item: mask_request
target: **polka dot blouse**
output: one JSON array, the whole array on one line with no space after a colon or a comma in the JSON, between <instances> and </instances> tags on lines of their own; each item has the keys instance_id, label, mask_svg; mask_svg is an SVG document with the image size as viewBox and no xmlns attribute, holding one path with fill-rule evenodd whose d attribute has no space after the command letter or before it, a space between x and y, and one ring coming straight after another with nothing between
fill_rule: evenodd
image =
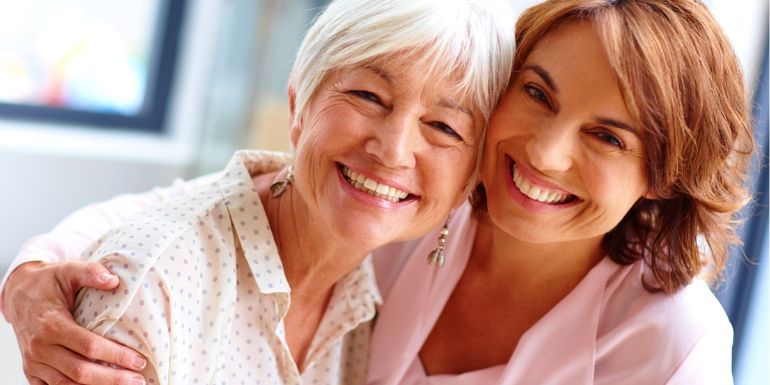
<instances>
[{"instance_id":1,"label":"polka dot blouse","mask_svg":"<svg viewBox=\"0 0 770 385\"><path fill-rule=\"evenodd\" d=\"M369 348L371 322L380 299L369 257L362 265L342 278L335 286L329 305L308 351L304 370L301 374L288 349L283 321L290 304L290 291L265 213L252 182L252 176L282 168L290 159L287 154L258 151L239 151L230 162L221 179L167 203L146 209L106 235L86 252L90 259L99 260L121 279L120 287L112 291L86 290L79 292L74 313L77 321L87 328L136 349L149 359L144 373L149 384L362 384L365 379Z\"/></svg>"}]
</instances>

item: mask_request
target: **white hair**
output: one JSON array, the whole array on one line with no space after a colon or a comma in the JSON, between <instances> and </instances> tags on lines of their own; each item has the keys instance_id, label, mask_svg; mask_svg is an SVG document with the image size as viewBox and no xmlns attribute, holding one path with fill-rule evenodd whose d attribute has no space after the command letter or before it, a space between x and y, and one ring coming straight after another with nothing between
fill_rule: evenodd
<instances>
[{"instance_id":1,"label":"white hair","mask_svg":"<svg viewBox=\"0 0 770 385\"><path fill-rule=\"evenodd\" d=\"M307 33L299 49L290 77L290 83L295 92L294 125L320 84L331 71L363 64L375 60L386 58L392 54L416 53L415 65L425 65L426 76L452 79L458 91L480 111L486 124L499 98L506 89L513 63L515 20L508 1L488 0L334 0L315 21Z\"/></svg>"}]
</instances>

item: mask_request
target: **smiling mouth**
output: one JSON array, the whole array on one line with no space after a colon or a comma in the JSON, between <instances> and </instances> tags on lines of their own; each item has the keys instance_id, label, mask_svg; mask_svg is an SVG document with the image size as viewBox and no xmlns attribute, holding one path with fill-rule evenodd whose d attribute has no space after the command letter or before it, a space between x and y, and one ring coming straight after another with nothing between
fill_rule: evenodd
<instances>
[{"instance_id":1,"label":"smiling mouth","mask_svg":"<svg viewBox=\"0 0 770 385\"><path fill-rule=\"evenodd\" d=\"M561 205L571 203L579 199L576 195L571 194L560 191L550 189L536 184L532 182L518 172L516 167L515 162L511 162L511 173L514 185L520 192L528 198L543 203L553 205Z\"/></svg>"},{"instance_id":2,"label":"smiling mouth","mask_svg":"<svg viewBox=\"0 0 770 385\"><path fill-rule=\"evenodd\" d=\"M351 187L368 194L380 198L385 199L393 203L397 203L412 199L415 196L399 189L376 181L358 173L342 165L337 165L345 179Z\"/></svg>"}]
</instances>

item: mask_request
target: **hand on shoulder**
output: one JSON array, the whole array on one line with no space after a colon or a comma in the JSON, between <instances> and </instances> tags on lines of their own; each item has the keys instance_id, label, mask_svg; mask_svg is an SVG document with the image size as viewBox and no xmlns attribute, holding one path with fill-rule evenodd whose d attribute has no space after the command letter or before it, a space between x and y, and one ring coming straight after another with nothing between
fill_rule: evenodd
<instances>
[{"instance_id":1,"label":"hand on shoulder","mask_svg":"<svg viewBox=\"0 0 770 385\"><path fill-rule=\"evenodd\" d=\"M144 380L140 375L130 370L141 370L146 364L145 358L133 350L95 334L77 325L70 314L77 292L84 287L108 290L118 286L119 279L98 262L69 261L53 263L31 262L21 265L9 275L3 293L6 317L14 329L22 355L25 374L31 384L52 383L69 383L73 381L84 384L122 383L143 384ZM131 369L127 370L98 364L92 361L98 361Z\"/></svg>"}]
</instances>

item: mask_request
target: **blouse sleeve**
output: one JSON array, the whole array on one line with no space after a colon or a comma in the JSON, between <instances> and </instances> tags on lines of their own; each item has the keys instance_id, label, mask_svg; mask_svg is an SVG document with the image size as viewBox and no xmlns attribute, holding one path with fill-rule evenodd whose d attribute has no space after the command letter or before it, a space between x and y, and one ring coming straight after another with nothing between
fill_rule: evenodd
<instances>
[{"instance_id":1,"label":"blouse sleeve","mask_svg":"<svg viewBox=\"0 0 770 385\"><path fill-rule=\"evenodd\" d=\"M705 333L696 343L666 383L668 385L687 385L691 384L714 385L728 385L733 384L731 365L732 339L732 329L728 326L724 328L716 328Z\"/></svg>"},{"instance_id":2,"label":"blouse sleeve","mask_svg":"<svg viewBox=\"0 0 770 385\"><path fill-rule=\"evenodd\" d=\"M2 291L8 277L16 268L22 264L35 261L50 262L58 262L78 259L86 248L109 230L123 223L125 219L131 216L142 208L172 199L200 186L209 184L219 177L219 172L187 181L177 179L169 186L154 189L145 193L120 195L106 201L85 206L71 214L56 226L51 232L34 237L24 244L8 269L0 287L0 311L4 312Z\"/></svg>"},{"instance_id":3,"label":"blouse sleeve","mask_svg":"<svg viewBox=\"0 0 770 385\"><path fill-rule=\"evenodd\" d=\"M120 286L112 291L102 291L94 289L85 289L79 293L73 312L76 322L92 331L136 350L146 357L147 365L142 372L149 384L170 385L169 377L169 367L171 347L171 323L169 294L159 274L155 274L153 270L142 278L132 275L132 268L120 254L113 254L99 260L103 263L112 265L113 272L121 278Z\"/></svg>"}]
</instances>

